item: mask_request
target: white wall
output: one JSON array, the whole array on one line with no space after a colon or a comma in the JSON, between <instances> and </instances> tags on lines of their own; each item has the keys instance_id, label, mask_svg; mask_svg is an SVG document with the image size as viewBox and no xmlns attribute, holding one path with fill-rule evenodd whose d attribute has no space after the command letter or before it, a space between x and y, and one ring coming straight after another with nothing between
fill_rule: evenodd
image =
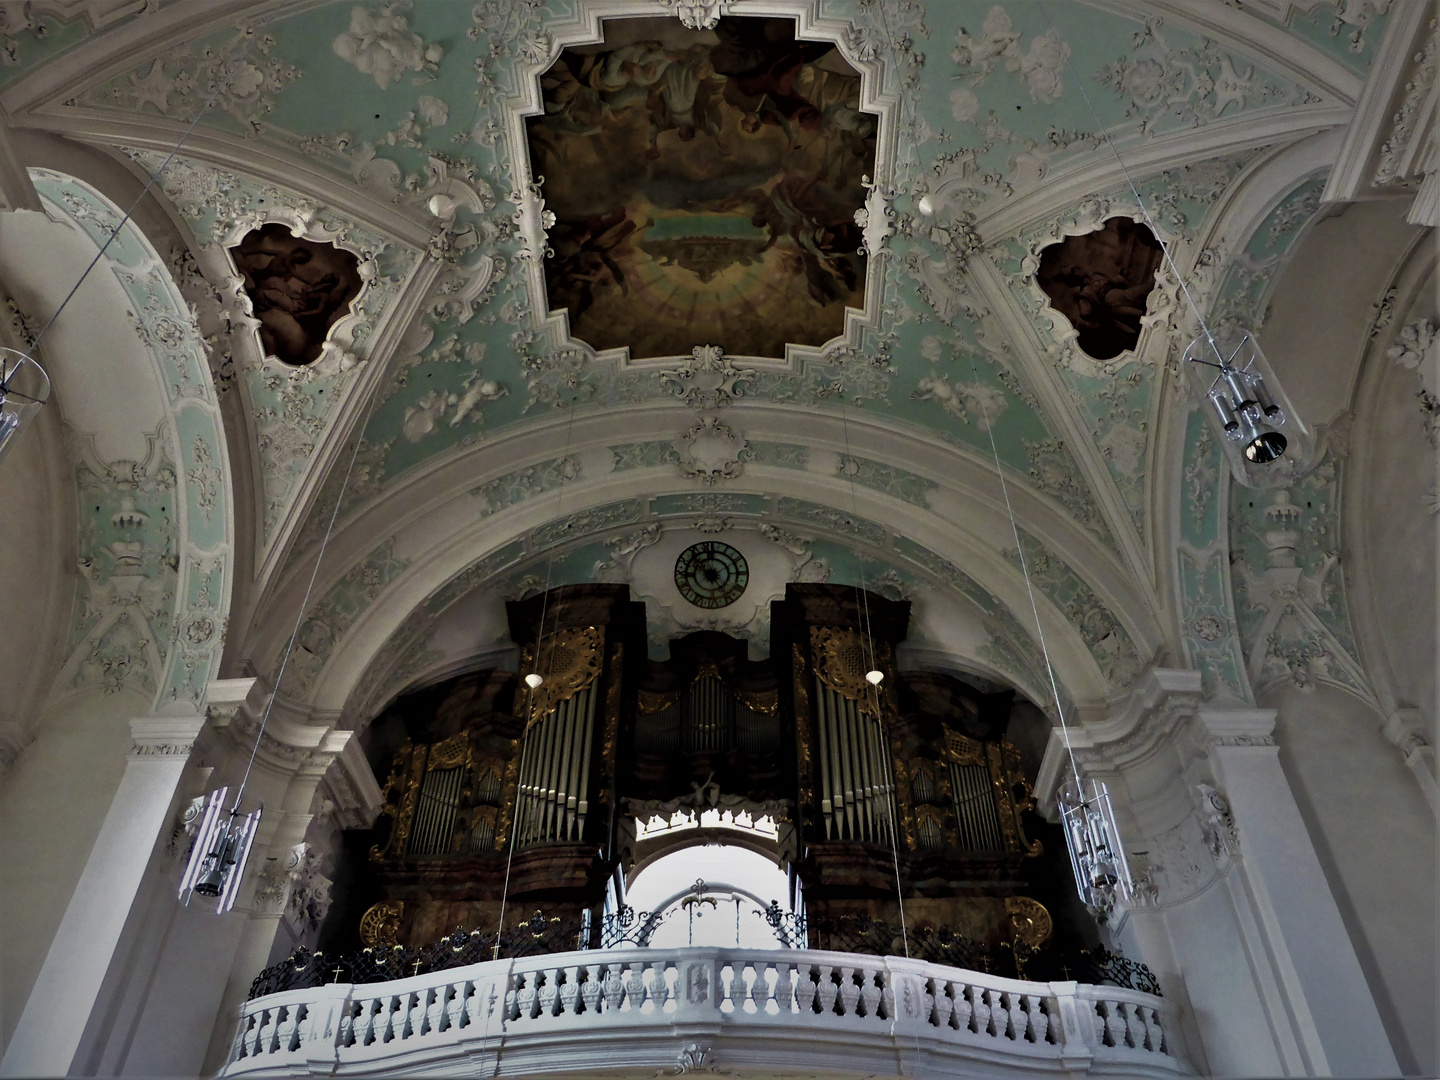
<instances>
[{"instance_id":1,"label":"white wall","mask_svg":"<svg viewBox=\"0 0 1440 1080\"><path fill-rule=\"evenodd\" d=\"M0 780L0 966L0 1034L7 1046L119 784L131 742L128 718L148 713L151 703L139 694L123 691L112 695L97 693L70 700L41 717L38 736Z\"/></svg>"},{"instance_id":2,"label":"white wall","mask_svg":"<svg viewBox=\"0 0 1440 1080\"><path fill-rule=\"evenodd\" d=\"M1281 748L1281 761L1401 1067L1410 1074L1440 1075L1436 1051L1437 836L1435 818L1398 750L1381 737L1379 714L1345 691L1323 685L1313 690L1274 689L1263 703L1278 710L1275 733Z\"/></svg>"}]
</instances>

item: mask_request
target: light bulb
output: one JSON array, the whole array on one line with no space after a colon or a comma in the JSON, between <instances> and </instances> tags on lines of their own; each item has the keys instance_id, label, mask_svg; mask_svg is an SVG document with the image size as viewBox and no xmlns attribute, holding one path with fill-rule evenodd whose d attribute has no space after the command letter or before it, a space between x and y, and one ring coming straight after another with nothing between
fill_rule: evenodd
<instances>
[{"instance_id":1,"label":"light bulb","mask_svg":"<svg viewBox=\"0 0 1440 1080\"><path fill-rule=\"evenodd\" d=\"M540 674L533 672L526 675L524 680L527 686L532 690L539 688L543 684L544 680Z\"/></svg>"},{"instance_id":2,"label":"light bulb","mask_svg":"<svg viewBox=\"0 0 1440 1080\"><path fill-rule=\"evenodd\" d=\"M873 686L877 686L884 680L884 673L878 670L870 670L865 676L866 681Z\"/></svg>"}]
</instances>

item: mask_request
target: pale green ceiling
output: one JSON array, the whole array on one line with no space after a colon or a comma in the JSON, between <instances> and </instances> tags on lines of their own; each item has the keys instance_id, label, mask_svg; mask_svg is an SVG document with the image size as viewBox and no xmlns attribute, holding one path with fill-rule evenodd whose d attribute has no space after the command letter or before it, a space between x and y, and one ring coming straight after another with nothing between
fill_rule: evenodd
<instances>
[{"instance_id":1,"label":"pale green ceiling","mask_svg":"<svg viewBox=\"0 0 1440 1080\"><path fill-rule=\"evenodd\" d=\"M763 369L743 383L746 397L836 413L840 404L983 462L992 450L981 408L995 418L995 448L1014 482L1040 493L1153 590L1153 572L1134 557L1159 531L1149 487L1164 365L1175 332L1142 338L1142 354L1094 368L1070 363L1033 278L1033 253L1084 220L1089 203L1131 214L1135 199L1115 172L1106 134L1132 163L1183 135L1197 150L1166 152L1164 166L1133 168L1143 202L1184 266L1220 253L1226 269L1207 298L1217 314L1257 324L1290 244L1317 211L1323 174L1303 178L1247 237L1214 236L1215 217L1236 185L1286 143L1285 124L1309 134L1305 119L1348 107L1304 67L1364 74L1386 20L1336 25L1347 4L1320 1L1307 12L1291 7L1284 26L1292 70L1253 50L1243 32L1222 43L1141 3L1021 2L834 3L822 15L853 22L855 48L880 57L900 104L893 185L896 233L870 271L883 273L881 312L857 351L787 373ZM202 245L267 200L304 204L380 256L370 315L391 306L434 224L414 197L442 168L480 192L483 210L460 215L503 270L473 305L437 302L423 312L380 389L341 519L445 458L566 409L584 413L673 395L656 373L552 356L533 332L511 194L517 176L501 131L516 64L549 23L574 15L569 2L426 0L417 4L345 3L270 5L258 29L236 13L123 68L76 76L50 108L151 126L134 158L150 171L223 78L215 104L159 186ZM296 548L318 539L339 490L338 476L304 489L309 460L267 452L266 425L293 421L318 441L333 429L353 372L306 377L286 386L250 371L245 392L259 446L264 542L302 491L319 489ZM1130 671L1148 658L1074 565L1037 547L1042 592L1069 618L1102 667ZM327 575L314 653L326 653L402 566L384 546ZM94 36L82 22L42 14L4 45L14 62L0 70L0 87L16 88L40 65L80 54ZM559 487L567 473L560 451L476 487L482 517ZM937 483L857 450L847 473L858 483L915 506L930 506ZM411 222L407 242L321 204L303 168L349 189ZM1197 637L1190 622L1180 629L1187 653L1213 685L1246 694L1237 642ZM1230 629L1228 586L1210 561L1181 552L1180 591L1188 611L1214 607ZM414 47L395 74L376 68L367 29L388 13L409 20L397 39ZM617 437L609 447L617 471L674 465L672 441ZM464 578L472 588L508 574L538 549L535 535L495 552ZM216 134L266 152L262 176L208 161ZM802 472L809 467L803 445L754 441L747 462ZM1224 528L1203 500L1183 532L1193 553L1211 549ZM1192 415L1187 478L1213 468ZM986 260L1000 286L987 292L963 268L967 254ZM949 217L932 222L917 211L922 194L945 192ZM556 536L573 547L563 576L584 575L589 540ZM497 387L461 417L458 403L482 376ZM1070 179L1088 169L1106 178L1095 192ZM849 561L856 562L876 539L856 534ZM896 574L926 558L899 551ZM826 559L844 572L841 536ZM1014 674L1033 677L1028 659Z\"/></svg>"}]
</instances>

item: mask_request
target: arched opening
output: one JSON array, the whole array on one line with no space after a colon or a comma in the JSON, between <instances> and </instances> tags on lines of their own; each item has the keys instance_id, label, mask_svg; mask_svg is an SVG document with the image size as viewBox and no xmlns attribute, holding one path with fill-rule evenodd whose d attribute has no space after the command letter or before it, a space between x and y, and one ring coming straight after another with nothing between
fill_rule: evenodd
<instances>
[{"instance_id":1,"label":"arched opening","mask_svg":"<svg viewBox=\"0 0 1440 1080\"><path fill-rule=\"evenodd\" d=\"M625 903L607 910L604 926L604 946L641 945L662 948L709 945L759 949L804 947L804 911L798 894L792 907L790 878L772 859L739 844L713 842L675 850L638 869L626 890Z\"/></svg>"}]
</instances>

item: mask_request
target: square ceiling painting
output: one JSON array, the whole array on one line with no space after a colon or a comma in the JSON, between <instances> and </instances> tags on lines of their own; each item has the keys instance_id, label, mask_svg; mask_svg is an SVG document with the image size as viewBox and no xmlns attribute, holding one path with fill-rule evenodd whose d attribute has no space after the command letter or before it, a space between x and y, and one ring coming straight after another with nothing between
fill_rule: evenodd
<instances>
[{"instance_id":1,"label":"square ceiling painting","mask_svg":"<svg viewBox=\"0 0 1440 1080\"><path fill-rule=\"evenodd\" d=\"M550 309L568 308L571 334L600 351L628 346L632 358L684 355L699 344L718 344L730 355L784 358L786 343L818 347L843 332L846 307L863 308L866 265L854 216L866 199L862 178L874 172L878 117L860 110L861 78L830 43L797 41L792 19L723 17L712 31L688 31L673 18L608 20L603 43L566 49L542 79L544 113L527 121L532 175L543 179L543 196L557 220L548 237L555 254L544 263Z\"/></svg>"}]
</instances>

